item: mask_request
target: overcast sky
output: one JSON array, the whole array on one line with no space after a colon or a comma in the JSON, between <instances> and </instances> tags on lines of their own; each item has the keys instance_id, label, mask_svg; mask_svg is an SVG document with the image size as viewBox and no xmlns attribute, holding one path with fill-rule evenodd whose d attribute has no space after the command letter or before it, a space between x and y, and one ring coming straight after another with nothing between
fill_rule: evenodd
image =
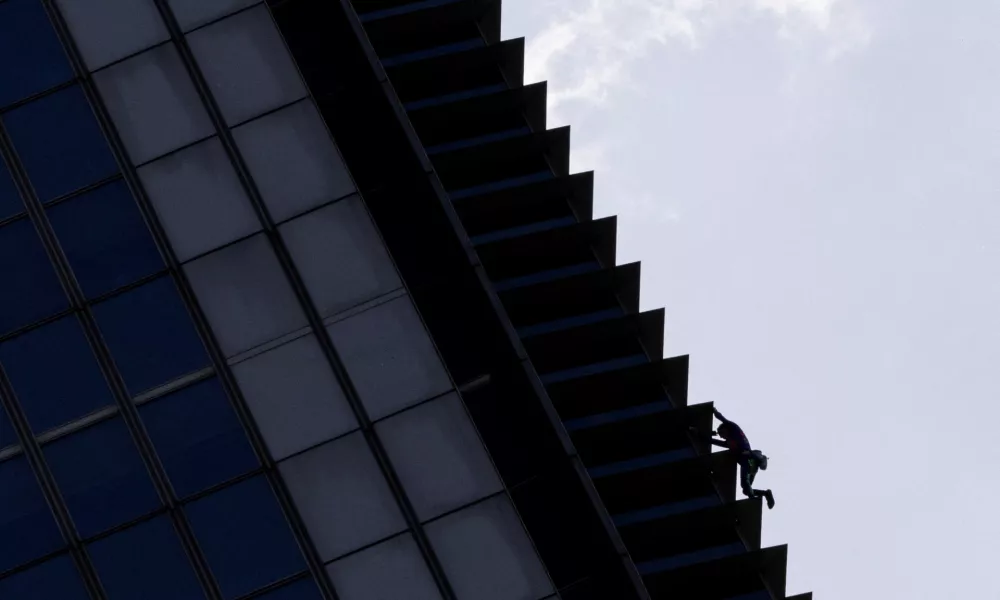
<instances>
[{"instance_id":1,"label":"overcast sky","mask_svg":"<svg viewBox=\"0 0 1000 600\"><path fill-rule=\"evenodd\" d=\"M765 515L765 544L789 543L788 592L815 591L817 599L1000 599L1000 428L1000 1L985 0L504 0L504 37L527 37L527 81L549 80L550 125L572 125L572 168L596 171L596 212L619 215L619 262L643 261L642 308L667 307L666 354L691 354L691 403L714 401L771 457L771 467L757 482L774 489L778 506Z\"/></svg>"}]
</instances>

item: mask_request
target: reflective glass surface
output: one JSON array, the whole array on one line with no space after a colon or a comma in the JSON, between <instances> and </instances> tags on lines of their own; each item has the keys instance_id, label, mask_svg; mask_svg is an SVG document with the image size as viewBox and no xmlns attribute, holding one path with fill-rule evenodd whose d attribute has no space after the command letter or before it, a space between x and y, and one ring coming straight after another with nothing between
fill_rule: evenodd
<instances>
[{"instance_id":1,"label":"reflective glass surface","mask_svg":"<svg viewBox=\"0 0 1000 600\"><path fill-rule=\"evenodd\" d=\"M167 516L160 516L100 540L90 545L88 550L109 600L196 600L205 597L203 592L171 522Z\"/></svg>"},{"instance_id":2,"label":"reflective glass surface","mask_svg":"<svg viewBox=\"0 0 1000 600\"><path fill-rule=\"evenodd\" d=\"M116 417L51 443L43 447L48 463L81 536L87 537L155 510L160 503L147 471L123 421Z\"/></svg>"},{"instance_id":3,"label":"reflective glass surface","mask_svg":"<svg viewBox=\"0 0 1000 600\"><path fill-rule=\"evenodd\" d=\"M130 392L134 395L209 365L209 360L192 321L171 278L163 277L105 301L95 306L94 312L99 326Z\"/></svg>"},{"instance_id":4,"label":"reflective glass surface","mask_svg":"<svg viewBox=\"0 0 1000 600\"><path fill-rule=\"evenodd\" d=\"M48 210L49 219L74 272L86 295L93 297L127 285L164 268L164 263L138 208L126 184L121 179L56 205Z\"/></svg>"},{"instance_id":5,"label":"reflective glass surface","mask_svg":"<svg viewBox=\"0 0 1000 600\"><path fill-rule=\"evenodd\" d=\"M45 90L72 78L73 72L41 3L37 0L8 0L0 3L0 107Z\"/></svg>"},{"instance_id":6,"label":"reflective glass surface","mask_svg":"<svg viewBox=\"0 0 1000 600\"><path fill-rule=\"evenodd\" d=\"M196 537L225 598L229 599L238 597L304 570L306 566L270 485L262 475L245 481L210 495L191 504L186 510Z\"/></svg>"},{"instance_id":7,"label":"reflective glass surface","mask_svg":"<svg viewBox=\"0 0 1000 600\"><path fill-rule=\"evenodd\" d=\"M63 541L27 460L23 454L0 463L0 539L0 572L37 558L58 549ZM0 596L4 598L14 598L18 596Z\"/></svg>"},{"instance_id":8,"label":"reflective glass surface","mask_svg":"<svg viewBox=\"0 0 1000 600\"><path fill-rule=\"evenodd\" d=\"M37 434L66 423L113 403L113 399L80 324L74 316L69 316L17 337L0 345L0 362L9 378L23 410L33 430Z\"/></svg>"},{"instance_id":9,"label":"reflective glass surface","mask_svg":"<svg viewBox=\"0 0 1000 600\"><path fill-rule=\"evenodd\" d=\"M103 179L116 173L118 168L89 104L79 86L73 86L31 102L4 115L3 119L14 146L37 194L42 201L47 201Z\"/></svg>"},{"instance_id":10,"label":"reflective glass surface","mask_svg":"<svg viewBox=\"0 0 1000 600\"><path fill-rule=\"evenodd\" d=\"M0 287L0 335L51 315L67 308L68 303L46 253L30 221L23 219L0 227L0 271L5 279Z\"/></svg>"},{"instance_id":11,"label":"reflective glass surface","mask_svg":"<svg viewBox=\"0 0 1000 600\"><path fill-rule=\"evenodd\" d=\"M63 555L0 581L0 598L24 600L88 600L89 598L82 581L69 556Z\"/></svg>"},{"instance_id":12,"label":"reflective glass surface","mask_svg":"<svg viewBox=\"0 0 1000 600\"><path fill-rule=\"evenodd\" d=\"M242 427L218 379L212 378L168 395L142 406L140 413L159 457L178 496L184 497L253 470L259 465Z\"/></svg>"}]
</instances>

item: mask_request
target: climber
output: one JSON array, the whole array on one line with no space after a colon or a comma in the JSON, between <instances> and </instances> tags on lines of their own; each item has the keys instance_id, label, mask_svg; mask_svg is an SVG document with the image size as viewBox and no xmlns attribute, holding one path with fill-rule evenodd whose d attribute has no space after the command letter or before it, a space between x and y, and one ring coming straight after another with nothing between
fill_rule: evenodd
<instances>
[{"instance_id":1,"label":"climber","mask_svg":"<svg viewBox=\"0 0 1000 600\"><path fill-rule=\"evenodd\" d=\"M771 490L759 490L751 488L758 470L767 470L768 459L761 451L753 449L741 427L734 422L727 420L718 410L713 407L713 414L722 422L717 429L712 435L718 434L723 440L717 440L709 436L708 441L714 445L728 449L735 453L740 469L740 479L742 491L748 498L765 497L769 510L774 507L774 498ZM697 428L689 427L691 431L698 434Z\"/></svg>"}]
</instances>

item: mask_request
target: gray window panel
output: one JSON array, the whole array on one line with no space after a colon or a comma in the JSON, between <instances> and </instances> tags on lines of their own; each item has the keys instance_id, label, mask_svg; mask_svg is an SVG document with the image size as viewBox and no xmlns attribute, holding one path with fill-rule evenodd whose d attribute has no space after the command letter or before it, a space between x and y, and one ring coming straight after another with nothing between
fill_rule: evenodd
<instances>
[{"instance_id":1,"label":"gray window panel","mask_svg":"<svg viewBox=\"0 0 1000 600\"><path fill-rule=\"evenodd\" d=\"M313 302L324 317L333 315L401 287L396 271L360 198L355 196L304 215L281 226L280 232L304 280Z\"/></svg>"},{"instance_id":2,"label":"gray window panel","mask_svg":"<svg viewBox=\"0 0 1000 600\"><path fill-rule=\"evenodd\" d=\"M189 34L188 42L209 84L227 123L233 125L306 96L306 90L293 61L266 7L262 6L238 14Z\"/></svg>"},{"instance_id":3,"label":"gray window panel","mask_svg":"<svg viewBox=\"0 0 1000 600\"><path fill-rule=\"evenodd\" d=\"M153 49L103 70L95 75L95 81L128 152L134 164L142 164L213 133L214 128L198 94L183 65L176 49L172 43Z\"/></svg>"},{"instance_id":4,"label":"gray window panel","mask_svg":"<svg viewBox=\"0 0 1000 600\"><path fill-rule=\"evenodd\" d=\"M378 423L376 430L420 519L427 520L502 490L502 484L486 451L457 394L453 393L432 402L416 407Z\"/></svg>"},{"instance_id":5,"label":"gray window panel","mask_svg":"<svg viewBox=\"0 0 1000 600\"><path fill-rule=\"evenodd\" d=\"M555 591L508 497L501 495L431 523L427 527L427 533L459 600L537 600Z\"/></svg>"},{"instance_id":6,"label":"gray window panel","mask_svg":"<svg viewBox=\"0 0 1000 600\"><path fill-rule=\"evenodd\" d=\"M441 595L419 550L411 535L407 533L330 564L326 569L341 600L440 600Z\"/></svg>"},{"instance_id":7,"label":"gray window panel","mask_svg":"<svg viewBox=\"0 0 1000 600\"><path fill-rule=\"evenodd\" d=\"M55 0L64 18L88 68L94 70L169 39L169 33L161 18L153 0Z\"/></svg>"},{"instance_id":8,"label":"gray window panel","mask_svg":"<svg viewBox=\"0 0 1000 600\"><path fill-rule=\"evenodd\" d=\"M184 261L261 230L261 224L218 138L214 138L143 166L138 171L145 188L179 260Z\"/></svg>"},{"instance_id":9,"label":"gray window panel","mask_svg":"<svg viewBox=\"0 0 1000 600\"><path fill-rule=\"evenodd\" d=\"M285 480L294 502L322 559L328 561L373 542L400 532L406 528L405 520L362 434L356 433L291 458L280 464L279 469Z\"/></svg>"},{"instance_id":10,"label":"gray window panel","mask_svg":"<svg viewBox=\"0 0 1000 600\"><path fill-rule=\"evenodd\" d=\"M183 30L188 31L231 13L259 2L261 0L168 0L169 5L176 19Z\"/></svg>"},{"instance_id":11,"label":"gray window panel","mask_svg":"<svg viewBox=\"0 0 1000 600\"><path fill-rule=\"evenodd\" d=\"M226 355L230 357L307 326L307 319L266 237L258 235L188 263L184 268L201 306Z\"/></svg>"},{"instance_id":12,"label":"gray window panel","mask_svg":"<svg viewBox=\"0 0 1000 600\"><path fill-rule=\"evenodd\" d=\"M451 383L432 343L408 297L403 297L385 303L354 316L332 324L327 328L342 358L363 403L372 419L377 419L449 390Z\"/></svg>"},{"instance_id":13,"label":"gray window panel","mask_svg":"<svg viewBox=\"0 0 1000 600\"><path fill-rule=\"evenodd\" d=\"M311 334L234 365L233 370L244 396L273 457L280 460L294 453L319 444L357 428L358 424L339 384L314 335Z\"/></svg>"},{"instance_id":14,"label":"gray window panel","mask_svg":"<svg viewBox=\"0 0 1000 600\"><path fill-rule=\"evenodd\" d=\"M272 217L279 223L316 206L353 193L355 188L345 165L319 113L310 98L235 128L233 134L237 145Z\"/></svg>"}]
</instances>

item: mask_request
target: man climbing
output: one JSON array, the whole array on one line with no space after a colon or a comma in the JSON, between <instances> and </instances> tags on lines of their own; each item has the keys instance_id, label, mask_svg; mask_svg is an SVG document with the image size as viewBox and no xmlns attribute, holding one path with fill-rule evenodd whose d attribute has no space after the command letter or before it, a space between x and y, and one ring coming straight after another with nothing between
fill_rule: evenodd
<instances>
[{"instance_id":1,"label":"man climbing","mask_svg":"<svg viewBox=\"0 0 1000 600\"><path fill-rule=\"evenodd\" d=\"M713 413L721 422L713 436L717 433L722 439L721 441L709 436L708 440L714 445L728 449L735 453L740 469L740 480L743 493L750 498L765 497L769 510L774 507L774 498L771 490L758 490L751 488L758 470L767 470L767 458L761 451L752 449L748 440L741 427L734 422L727 420L718 410L713 407ZM698 433L696 428L690 427L691 431Z\"/></svg>"}]
</instances>

